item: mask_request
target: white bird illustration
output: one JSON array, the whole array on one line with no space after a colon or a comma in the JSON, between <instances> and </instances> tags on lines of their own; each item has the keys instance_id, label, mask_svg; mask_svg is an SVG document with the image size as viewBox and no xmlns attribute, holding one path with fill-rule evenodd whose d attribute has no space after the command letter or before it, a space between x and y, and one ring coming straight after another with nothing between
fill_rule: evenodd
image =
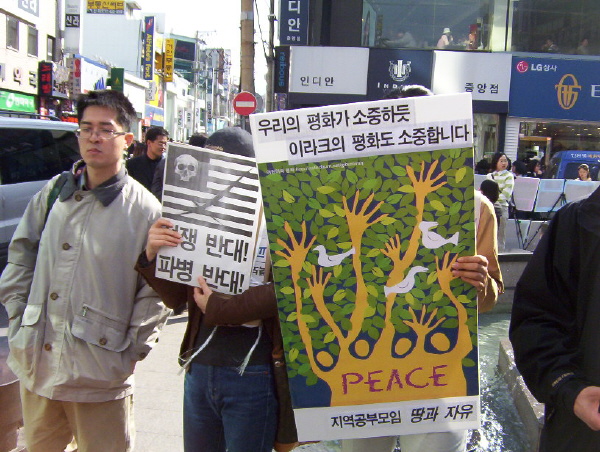
<instances>
[{"instance_id":1,"label":"white bird illustration","mask_svg":"<svg viewBox=\"0 0 600 452\"><path fill-rule=\"evenodd\" d=\"M437 222L422 221L419 225L419 227L422 232L422 242L425 247L429 249L436 249L450 243L457 245L459 238L459 234L457 231L451 238L445 239L440 235L430 230L430 229L438 226Z\"/></svg>"},{"instance_id":2,"label":"white bird illustration","mask_svg":"<svg viewBox=\"0 0 600 452\"><path fill-rule=\"evenodd\" d=\"M323 267L332 267L340 264L346 257L350 255L355 254L355 248L353 247L349 250L343 253L331 256L327 255L325 247L323 245L319 245L314 248L319 254L318 259L318 264Z\"/></svg>"},{"instance_id":3,"label":"white bird illustration","mask_svg":"<svg viewBox=\"0 0 600 452\"><path fill-rule=\"evenodd\" d=\"M415 282L415 277L417 273L423 272L427 272L429 270L425 267L421 266L416 266L411 268L405 278L399 283L395 285L390 287L386 286L384 288L384 293L386 297L391 293L406 293L413 289Z\"/></svg>"}]
</instances>

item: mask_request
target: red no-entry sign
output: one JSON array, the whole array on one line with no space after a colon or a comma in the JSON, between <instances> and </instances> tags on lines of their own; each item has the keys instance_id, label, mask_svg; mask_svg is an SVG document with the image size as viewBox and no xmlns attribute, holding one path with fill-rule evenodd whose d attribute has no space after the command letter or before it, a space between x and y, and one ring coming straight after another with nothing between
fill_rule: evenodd
<instances>
[{"instance_id":1,"label":"red no-entry sign","mask_svg":"<svg viewBox=\"0 0 600 452\"><path fill-rule=\"evenodd\" d=\"M250 92L242 91L236 95L233 101L233 105L235 112L242 116L247 116L253 113L256 109L257 105L257 101L254 95Z\"/></svg>"}]
</instances>

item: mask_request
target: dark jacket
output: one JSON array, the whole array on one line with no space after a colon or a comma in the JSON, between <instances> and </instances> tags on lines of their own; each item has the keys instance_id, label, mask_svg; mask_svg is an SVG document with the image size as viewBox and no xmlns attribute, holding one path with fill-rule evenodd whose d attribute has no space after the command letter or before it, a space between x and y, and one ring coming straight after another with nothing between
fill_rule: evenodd
<instances>
[{"instance_id":1,"label":"dark jacket","mask_svg":"<svg viewBox=\"0 0 600 452\"><path fill-rule=\"evenodd\" d=\"M151 191L153 180L157 166L163 158L155 160L149 158L146 153L145 153L137 157L132 158L126 161L126 166L128 174L142 184L147 190Z\"/></svg>"},{"instance_id":2,"label":"dark jacket","mask_svg":"<svg viewBox=\"0 0 600 452\"><path fill-rule=\"evenodd\" d=\"M530 390L539 401L546 403L546 419L541 439L541 451L576 451L580 452L600 450L600 432L594 432L574 414L574 401L581 390L589 385L600 386L600 188L587 199L567 205L556 214L519 281L516 288L509 334L514 349L516 364Z\"/></svg>"},{"instance_id":3,"label":"dark jacket","mask_svg":"<svg viewBox=\"0 0 600 452\"><path fill-rule=\"evenodd\" d=\"M145 253L141 254L136 268L156 291L167 306L174 309L187 302L189 317L180 352L180 357L187 358L191 355L202 320L210 327L220 324L238 325L257 319L262 319L265 331L269 334L273 345L272 354L272 363L276 386L279 409L278 427L274 449L279 452L292 450L297 444L297 434L289 389L281 332L278 316L277 304L273 284L252 287L240 295L232 296L215 292L210 296L205 315L198 307L193 298L193 287L155 277L155 261L151 263L145 262Z\"/></svg>"}]
</instances>

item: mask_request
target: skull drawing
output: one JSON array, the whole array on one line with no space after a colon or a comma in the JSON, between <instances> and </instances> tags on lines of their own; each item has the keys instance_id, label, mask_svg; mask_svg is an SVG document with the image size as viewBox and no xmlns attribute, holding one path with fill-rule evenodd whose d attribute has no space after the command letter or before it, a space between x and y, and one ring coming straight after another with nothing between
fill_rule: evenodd
<instances>
[{"instance_id":1,"label":"skull drawing","mask_svg":"<svg viewBox=\"0 0 600 452\"><path fill-rule=\"evenodd\" d=\"M175 163L175 173L179 176L180 181L185 182L189 182L191 178L195 177L197 175L198 167L198 162L195 158L190 155L186 154L182 154L176 158Z\"/></svg>"}]
</instances>

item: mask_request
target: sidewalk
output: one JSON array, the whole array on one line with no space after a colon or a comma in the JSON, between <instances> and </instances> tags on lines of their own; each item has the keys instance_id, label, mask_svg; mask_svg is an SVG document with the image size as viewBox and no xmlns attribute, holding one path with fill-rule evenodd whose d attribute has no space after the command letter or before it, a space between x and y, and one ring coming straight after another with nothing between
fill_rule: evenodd
<instances>
[{"instance_id":1,"label":"sidewalk","mask_svg":"<svg viewBox=\"0 0 600 452\"><path fill-rule=\"evenodd\" d=\"M182 416L184 375L178 375L180 368L177 361L180 346L189 316L185 313L170 318L163 329L158 342L146 359L137 364L135 372L134 412L136 429L135 452L183 452L183 429ZM298 447L297 452L339 452L339 442L324 442ZM19 432L18 447L11 452L24 451L24 444L21 428ZM0 321L0 338L6 342L6 325ZM7 353L7 345L0 340L1 344ZM0 305L0 314L5 314L4 308Z\"/></svg>"},{"instance_id":2,"label":"sidewalk","mask_svg":"<svg viewBox=\"0 0 600 452\"><path fill-rule=\"evenodd\" d=\"M176 361L188 318L186 313L179 316L174 316L169 319L160 336L159 341L146 359L137 364L135 374L134 411L136 430L135 452L183 452L183 430L182 415L184 374L178 375L180 367Z\"/></svg>"}]
</instances>

